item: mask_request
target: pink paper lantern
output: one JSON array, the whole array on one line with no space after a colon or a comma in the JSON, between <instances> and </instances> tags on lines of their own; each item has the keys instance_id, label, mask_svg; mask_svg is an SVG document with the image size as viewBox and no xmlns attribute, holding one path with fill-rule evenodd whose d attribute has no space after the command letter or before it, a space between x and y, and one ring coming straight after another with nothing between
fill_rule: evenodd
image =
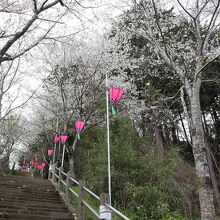
<instances>
[{"instance_id":1,"label":"pink paper lantern","mask_svg":"<svg viewBox=\"0 0 220 220\"><path fill-rule=\"evenodd\" d=\"M49 158L53 153L53 150L48 150L48 154Z\"/></svg>"},{"instance_id":2,"label":"pink paper lantern","mask_svg":"<svg viewBox=\"0 0 220 220\"><path fill-rule=\"evenodd\" d=\"M57 142L55 143L59 142L60 138L61 137L55 136L54 138L54 142Z\"/></svg>"},{"instance_id":3,"label":"pink paper lantern","mask_svg":"<svg viewBox=\"0 0 220 220\"><path fill-rule=\"evenodd\" d=\"M67 139L67 136L60 136L61 142L63 144L65 144Z\"/></svg>"},{"instance_id":4,"label":"pink paper lantern","mask_svg":"<svg viewBox=\"0 0 220 220\"><path fill-rule=\"evenodd\" d=\"M118 88L110 88L110 100L112 107L112 114L115 114L116 113L114 109L114 106L118 104L121 98L124 93L124 91Z\"/></svg>"},{"instance_id":5,"label":"pink paper lantern","mask_svg":"<svg viewBox=\"0 0 220 220\"><path fill-rule=\"evenodd\" d=\"M76 131L78 139L80 139L80 134L82 131L84 127L85 123L86 122L80 121L76 121L75 123Z\"/></svg>"},{"instance_id":6,"label":"pink paper lantern","mask_svg":"<svg viewBox=\"0 0 220 220\"><path fill-rule=\"evenodd\" d=\"M80 121L76 121L75 124L76 129L76 133L81 133L82 129L83 130L85 123L86 122Z\"/></svg>"},{"instance_id":7,"label":"pink paper lantern","mask_svg":"<svg viewBox=\"0 0 220 220\"><path fill-rule=\"evenodd\" d=\"M40 166L37 161L35 164L35 165L37 169L42 170L46 165L46 163L42 163Z\"/></svg>"}]
</instances>

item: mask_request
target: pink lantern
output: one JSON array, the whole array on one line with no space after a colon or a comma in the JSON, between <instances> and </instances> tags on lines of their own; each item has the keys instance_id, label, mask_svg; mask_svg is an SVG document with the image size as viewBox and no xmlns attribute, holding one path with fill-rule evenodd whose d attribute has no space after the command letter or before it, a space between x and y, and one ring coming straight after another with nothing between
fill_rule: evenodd
<instances>
[{"instance_id":1,"label":"pink lantern","mask_svg":"<svg viewBox=\"0 0 220 220\"><path fill-rule=\"evenodd\" d=\"M118 104L121 98L124 93L124 91L118 88L110 88L110 99L112 106L112 113L113 115L116 114L114 107L114 106Z\"/></svg>"},{"instance_id":2,"label":"pink lantern","mask_svg":"<svg viewBox=\"0 0 220 220\"><path fill-rule=\"evenodd\" d=\"M48 150L48 154L49 158L53 153L53 150Z\"/></svg>"},{"instance_id":3,"label":"pink lantern","mask_svg":"<svg viewBox=\"0 0 220 220\"><path fill-rule=\"evenodd\" d=\"M67 136L60 136L61 142L63 144L65 144L67 139Z\"/></svg>"},{"instance_id":4,"label":"pink lantern","mask_svg":"<svg viewBox=\"0 0 220 220\"><path fill-rule=\"evenodd\" d=\"M46 165L46 163L42 163L40 166L37 161L35 164L37 169L42 170Z\"/></svg>"},{"instance_id":5,"label":"pink lantern","mask_svg":"<svg viewBox=\"0 0 220 220\"><path fill-rule=\"evenodd\" d=\"M54 142L57 142L55 143L59 142L60 138L61 137L55 136L54 138Z\"/></svg>"},{"instance_id":6,"label":"pink lantern","mask_svg":"<svg viewBox=\"0 0 220 220\"><path fill-rule=\"evenodd\" d=\"M80 121L76 121L75 123L76 131L78 139L80 139L80 134L82 131L84 127L85 123L86 122Z\"/></svg>"},{"instance_id":7,"label":"pink lantern","mask_svg":"<svg viewBox=\"0 0 220 220\"><path fill-rule=\"evenodd\" d=\"M31 160L30 163L32 166L34 164L34 160Z\"/></svg>"}]
</instances>

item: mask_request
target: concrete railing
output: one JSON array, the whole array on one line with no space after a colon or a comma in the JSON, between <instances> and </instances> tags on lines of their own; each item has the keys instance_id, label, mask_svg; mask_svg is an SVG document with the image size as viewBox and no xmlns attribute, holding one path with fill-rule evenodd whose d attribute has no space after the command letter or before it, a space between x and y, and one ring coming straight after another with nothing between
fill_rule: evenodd
<instances>
[{"instance_id":1,"label":"concrete railing","mask_svg":"<svg viewBox=\"0 0 220 220\"><path fill-rule=\"evenodd\" d=\"M57 168L55 163L53 166L52 164L52 169L50 170L49 177L52 178L51 180L55 185L60 193L64 193L63 197L64 201L69 208L71 205L71 201L72 195L76 197L77 199L77 216L76 216L78 220L84 220L85 218L85 212L84 207L88 209L90 213L98 219L103 220L111 220L113 215L114 215L124 220L131 220L109 204L109 196L107 193L103 193L99 196L94 193L87 188L85 186L85 181L81 180L78 181L74 179L70 176L70 173L67 173L63 172L63 167ZM92 197L99 202L99 212L96 211L85 199L85 194L87 193ZM76 193L73 189L73 185L78 187L78 189Z\"/></svg>"}]
</instances>

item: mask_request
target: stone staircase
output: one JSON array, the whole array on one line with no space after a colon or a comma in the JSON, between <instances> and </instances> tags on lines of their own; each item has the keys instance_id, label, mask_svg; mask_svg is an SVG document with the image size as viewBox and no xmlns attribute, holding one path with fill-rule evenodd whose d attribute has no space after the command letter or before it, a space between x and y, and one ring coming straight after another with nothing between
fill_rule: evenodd
<instances>
[{"instance_id":1,"label":"stone staircase","mask_svg":"<svg viewBox=\"0 0 220 220\"><path fill-rule=\"evenodd\" d=\"M59 195L55 188L50 181L46 180L42 180L35 178L31 177L28 173L20 171L16 171L14 175L0 176L0 219L11 219L34 220L50 220L54 219L61 220L67 220L74 219L73 215L68 211L64 204L61 200Z\"/></svg>"}]
</instances>

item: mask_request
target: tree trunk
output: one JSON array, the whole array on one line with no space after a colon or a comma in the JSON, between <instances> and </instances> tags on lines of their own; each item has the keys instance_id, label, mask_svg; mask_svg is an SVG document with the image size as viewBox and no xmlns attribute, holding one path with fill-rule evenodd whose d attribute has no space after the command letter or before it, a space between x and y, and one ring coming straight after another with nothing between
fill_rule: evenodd
<instances>
[{"instance_id":1,"label":"tree trunk","mask_svg":"<svg viewBox=\"0 0 220 220\"><path fill-rule=\"evenodd\" d=\"M171 128L171 132L173 141L175 144L179 142L178 141L176 130L174 123Z\"/></svg>"},{"instance_id":2,"label":"tree trunk","mask_svg":"<svg viewBox=\"0 0 220 220\"><path fill-rule=\"evenodd\" d=\"M214 167L213 162L214 161L216 165L217 166L218 166L216 162L215 161L214 155L213 155L208 141L209 133L207 124L206 119L204 112L203 113L204 128L205 134L205 141L207 156L208 164L210 172L212 183L214 195L214 199L216 214L219 215L220 213L220 195L218 183Z\"/></svg>"},{"instance_id":3,"label":"tree trunk","mask_svg":"<svg viewBox=\"0 0 220 220\"><path fill-rule=\"evenodd\" d=\"M184 134L186 140L189 145L191 145L191 140L189 140L189 138L187 134L185 126L183 120L182 116L180 111L177 113L179 113L180 119Z\"/></svg>"},{"instance_id":4,"label":"tree trunk","mask_svg":"<svg viewBox=\"0 0 220 220\"><path fill-rule=\"evenodd\" d=\"M220 196L218 184L215 172L213 165L213 163L209 147L207 142L206 141L207 148L206 146L207 151L205 152L207 152L207 156L209 168L211 176L212 183L213 187L214 195L214 199L216 206L216 213L219 214L220 214Z\"/></svg>"},{"instance_id":5,"label":"tree trunk","mask_svg":"<svg viewBox=\"0 0 220 220\"><path fill-rule=\"evenodd\" d=\"M204 125L204 130L207 137L209 137L209 131L207 123L206 117L204 112L202 112L203 121Z\"/></svg>"},{"instance_id":6,"label":"tree trunk","mask_svg":"<svg viewBox=\"0 0 220 220\"><path fill-rule=\"evenodd\" d=\"M220 121L218 116L215 110L213 110L212 113L214 119L214 123L216 131L216 135L218 140L218 144L220 144Z\"/></svg>"},{"instance_id":7,"label":"tree trunk","mask_svg":"<svg viewBox=\"0 0 220 220\"><path fill-rule=\"evenodd\" d=\"M73 177L75 177L74 162L74 154L76 147L77 141L77 137L76 135L74 141L71 149L71 146L68 150L69 154L68 153L69 157L69 170L71 177L75 178Z\"/></svg>"},{"instance_id":8,"label":"tree trunk","mask_svg":"<svg viewBox=\"0 0 220 220\"><path fill-rule=\"evenodd\" d=\"M154 130L155 132L156 141L157 149L158 149L156 153L157 153L159 159L162 159L164 157L165 153L164 140L161 128L161 126L155 126Z\"/></svg>"},{"instance_id":9,"label":"tree trunk","mask_svg":"<svg viewBox=\"0 0 220 220\"><path fill-rule=\"evenodd\" d=\"M74 152L69 153L69 172L72 178L75 178L74 166L74 162L73 153Z\"/></svg>"},{"instance_id":10,"label":"tree trunk","mask_svg":"<svg viewBox=\"0 0 220 220\"><path fill-rule=\"evenodd\" d=\"M200 103L200 94L201 78L196 78L191 88L188 87L189 84L185 87L189 97L190 101L190 106L192 126L192 142L193 152L196 170L197 175L200 180L199 197L201 213L201 220L214 220L215 216L213 196L213 189L212 187L210 173L208 165L206 152L204 134L202 122L202 117Z\"/></svg>"}]
</instances>

